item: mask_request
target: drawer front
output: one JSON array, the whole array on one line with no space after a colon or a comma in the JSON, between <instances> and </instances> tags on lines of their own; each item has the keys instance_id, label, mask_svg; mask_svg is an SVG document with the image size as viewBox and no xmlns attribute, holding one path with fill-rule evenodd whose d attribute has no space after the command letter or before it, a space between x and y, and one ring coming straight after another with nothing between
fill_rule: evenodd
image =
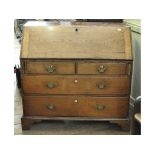
<instances>
[{"instance_id":1,"label":"drawer front","mask_svg":"<svg viewBox=\"0 0 155 155\"><path fill-rule=\"evenodd\" d=\"M24 115L27 116L69 116L75 116L79 117L86 116L111 118L115 117L116 118L127 117L128 115L128 98L124 97L120 98L114 98L116 97L111 98L105 97L91 97L71 96L57 96L49 97L45 96L40 97L34 96L25 96L24 99Z\"/></svg>"},{"instance_id":2,"label":"drawer front","mask_svg":"<svg viewBox=\"0 0 155 155\"><path fill-rule=\"evenodd\" d=\"M125 95L129 94L130 86L130 78L128 77L111 77L91 76L55 76L42 75L38 76L23 76L22 79L22 84L24 93L44 94L93 94L112 95Z\"/></svg>"},{"instance_id":3,"label":"drawer front","mask_svg":"<svg viewBox=\"0 0 155 155\"><path fill-rule=\"evenodd\" d=\"M26 68L25 72L28 73L49 74L75 74L75 63L73 62L60 62L44 61L28 61L26 64Z\"/></svg>"},{"instance_id":4,"label":"drawer front","mask_svg":"<svg viewBox=\"0 0 155 155\"><path fill-rule=\"evenodd\" d=\"M103 63L95 62L97 63L93 62L79 62L78 64L78 68L77 70L78 74L94 74L109 75L123 75L127 73L126 68L127 70L127 64L125 63Z\"/></svg>"}]
</instances>

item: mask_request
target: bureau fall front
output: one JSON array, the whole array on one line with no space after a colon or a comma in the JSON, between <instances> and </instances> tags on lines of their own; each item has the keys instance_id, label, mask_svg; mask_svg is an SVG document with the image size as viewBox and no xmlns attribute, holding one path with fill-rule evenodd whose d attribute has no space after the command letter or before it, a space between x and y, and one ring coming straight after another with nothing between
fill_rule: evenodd
<instances>
[{"instance_id":1,"label":"bureau fall front","mask_svg":"<svg viewBox=\"0 0 155 155\"><path fill-rule=\"evenodd\" d=\"M29 129L33 123L43 120L85 120L108 121L119 124L124 129L129 129L129 105L131 81L132 69L132 52L131 45L130 28L123 24L111 23L86 23L76 22L65 25L59 24L38 22L34 23L29 21L24 27L23 37L20 61L21 59L21 79L22 87L23 109L22 125L23 129Z\"/></svg>"}]
</instances>

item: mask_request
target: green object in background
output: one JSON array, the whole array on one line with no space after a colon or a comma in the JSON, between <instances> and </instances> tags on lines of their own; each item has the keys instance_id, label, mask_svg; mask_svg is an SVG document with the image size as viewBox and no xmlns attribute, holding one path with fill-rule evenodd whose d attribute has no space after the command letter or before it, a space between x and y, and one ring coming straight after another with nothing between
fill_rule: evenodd
<instances>
[{"instance_id":1,"label":"green object in background","mask_svg":"<svg viewBox=\"0 0 155 155\"><path fill-rule=\"evenodd\" d=\"M132 32L140 33L141 35L141 20L139 19L125 19L124 22L131 27Z\"/></svg>"}]
</instances>

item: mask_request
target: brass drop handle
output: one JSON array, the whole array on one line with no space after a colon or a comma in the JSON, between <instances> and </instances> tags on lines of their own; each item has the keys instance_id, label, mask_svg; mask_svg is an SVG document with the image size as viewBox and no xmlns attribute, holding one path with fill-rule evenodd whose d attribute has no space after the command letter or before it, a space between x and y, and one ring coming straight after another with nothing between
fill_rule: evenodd
<instances>
[{"instance_id":1,"label":"brass drop handle","mask_svg":"<svg viewBox=\"0 0 155 155\"><path fill-rule=\"evenodd\" d=\"M104 73L107 68L103 65L100 65L97 69L98 72L100 73Z\"/></svg>"},{"instance_id":2,"label":"brass drop handle","mask_svg":"<svg viewBox=\"0 0 155 155\"><path fill-rule=\"evenodd\" d=\"M56 87L56 84L52 83L48 83L47 86L47 87L51 89Z\"/></svg>"},{"instance_id":3,"label":"brass drop handle","mask_svg":"<svg viewBox=\"0 0 155 155\"><path fill-rule=\"evenodd\" d=\"M47 71L50 73L54 73L52 72L56 71L56 67L53 65L47 67Z\"/></svg>"},{"instance_id":4,"label":"brass drop handle","mask_svg":"<svg viewBox=\"0 0 155 155\"><path fill-rule=\"evenodd\" d=\"M96 110L100 110L98 111L103 110L105 109L105 106L103 105L96 105Z\"/></svg>"},{"instance_id":5,"label":"brass drop handle","mask_svg":"<svg viewBox=\"0 0 155 155\"><path fill-rule=\"evenodd\" d=\"M48 104L47 107L50 111L51 110L55 109L55 105L51 104Z\"/></svg>"},{"instance_id":6,"label":"brass drop handle","mask_svg":"<svg viewBox=\"0 0 155 155\"><path fill-rule=\"evenodd\" d=\"M103 89L106 87L105 82L100 82L102 83L98 83L96 86L98 87L96 88Z\"/></svg>"}]
</instances>

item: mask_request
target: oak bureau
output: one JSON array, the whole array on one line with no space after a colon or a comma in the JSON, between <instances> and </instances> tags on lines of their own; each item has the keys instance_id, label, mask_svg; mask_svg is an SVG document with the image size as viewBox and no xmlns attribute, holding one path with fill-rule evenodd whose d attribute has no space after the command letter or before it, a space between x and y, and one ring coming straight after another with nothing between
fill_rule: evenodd
<instances>
[{"instance_id":1,"label":"oak bureau","mask_svg":"<svg viewBox=\"0 0 155 155\"><path fill-rule=\"evenodd\" d=\"M42 120L85 120L108 121L119 124L124 129L129 129L129 105L131 81L132 69L132 52L130 32L130 28L121 23L97 23L75 22L66 24L62 24L42 22L28 22L24 27L23 39L22 44L20 60L21 60L21 74L22 90L23 106L22 129L29 129L34 122L38 122Z\"/></svg>"}]
</instances>

